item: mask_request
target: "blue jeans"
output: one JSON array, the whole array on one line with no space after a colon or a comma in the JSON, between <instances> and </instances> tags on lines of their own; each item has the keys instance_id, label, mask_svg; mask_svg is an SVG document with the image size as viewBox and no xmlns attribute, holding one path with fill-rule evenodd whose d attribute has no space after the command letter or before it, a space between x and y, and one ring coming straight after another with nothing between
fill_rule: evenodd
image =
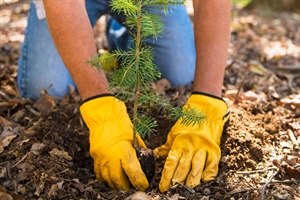
<instances>
[{"instance_id":1,"label":"blue jeans","mask_svg":"<svg viewBox=\"0 0 300 200\"><path fill-rule=\"evenodd\" d=\"M17 81L21 95L25 97L37 100L44 88L51 95L61 97L69 93L68 85L72 84L76 87L71 77L57 51L50 34L47 24L46 19L38 20L36 12L35 5L31 2L28 18L28 23L25 32L25 38L21 48L21 52L18 64L18 74ZM150 39L145 42L153 47L154 51L154 62L158 67L162 74L162 78L167 78L171 83L174 86L191 84L194 78L195 64L196 57L195 52L194 37L192 25L189 17L184 6L180 5L175 7L170 7L170 10L166 16L161 10L151 8L148 12L154 12L159 13L162 17L163 22L165 26L165 32L156 40ZM111 14L116 17L115 13L112 13L109 6L109 0L86 0L86 6L88 15L92 26L94 26L97 20L104 14ZM108 31L109 45L125 49L128 42L126 37L127 31L121 36L115 33L115 29L122 28L117 21L113 21Z\"/></svg>"}]
</instances>

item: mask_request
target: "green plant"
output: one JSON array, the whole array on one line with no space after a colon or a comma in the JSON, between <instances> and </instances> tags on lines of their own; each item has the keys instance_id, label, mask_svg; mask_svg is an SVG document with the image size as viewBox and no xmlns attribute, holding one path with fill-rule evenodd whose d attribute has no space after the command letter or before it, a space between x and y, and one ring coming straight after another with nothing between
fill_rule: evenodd
<instances>
[{"instance_id":1,"label":"green plant","mask_svg":"<svg viewBox=\"0 0 300 200\"><path fill-rule=\"evenodd\" d=\"M240 6L242 8L246 7L251 1L252 0L231 0L231 4L233 5Z\"/></svg>"},{"instance_id":2,"label":"green plant","mask_svg":"<svg viewBox=\"0 0 300 200\"><path fill-rule=\"evenodd\" d=\"M104 55L99 54L95 59L88 61L95 67L102 70L113 60L117 60L120 64L119 68L108 74L109 78L109 85L112 91L117 91L116 96L125 102L133 101L133 109L131 118L133 125L134 143L134 147L137 148L136 135L138 133L143 136L154 131L157 124L155 119L147 114L146 110L150 105L161 112L167 113L175 120L182 117L182 123L186 125L193 124L201 124L205 118L201 111L193 109L183 109L180 107L174 107L167 98L156 94L151 88L151 83L156 81L160 78L161 74L158 68L153 62L153 49L144 43L144 39L151 37L156 40L164 30L164 26L161 20L160 15L148 12L146 8L152 6L158 9L162 9L166 15L168 11L168 5L175 5L184 4L186 0L112 0L111 3L112 10L118 13L123 13L126 17L126 24L131 35L132 39L132 47L126 51L119 49Z\"/></svg>"}]
</instances>

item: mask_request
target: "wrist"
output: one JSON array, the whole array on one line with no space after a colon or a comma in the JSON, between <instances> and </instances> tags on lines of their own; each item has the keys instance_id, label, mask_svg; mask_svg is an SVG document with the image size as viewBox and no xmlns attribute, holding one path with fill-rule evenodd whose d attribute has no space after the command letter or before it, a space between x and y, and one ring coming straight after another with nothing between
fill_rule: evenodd
<instances>
[{"instance_id":1,"label":"wrist","mask_svg":"<svg viewBox=\"0 0 300 200\"><path fill-rule=\"evenodd\" d=\"M81 95L82 102L86 102L86 101L94 99L98 97L110 96L114 96L114 94L113 93L106 90L98 90L94 91L90 91L84 92L80 92L80 97Z\"/></svg>"},{"instance_id":2,"label":"wrist","mask_svg":"<svg viewBox=\"0 0 300 200\"><path fill-rule=\"evenodd\" d=\"M88 79L84 78L84 80L81 76L80 80L76 84L82 100L83 100L99 95L104 94L102 95L109 94L113 94L110 90L109 92L108 85L106 79L106 78L103 74L99 73L98 74L90 75L91 74L86 74L86 77L90 77Z\"/></svg>"},{"instance_id":3,"label":"wrist","mask_svg":"<svg viewBox=\"0 0 300 200\"><path fill-rule=\"evenodd\" d=\"M193 92L201 92L207 94L208 94L219 97L221 98L222 94L222 83L214 83L214 84L210 81L209 81L206 83L197 83L200 81L196 80L195 81L193 88Z\"/></svg>"},{"instance_id":4,"label":"wrist","mask_svg":"<svg viewBox=\"0 0 300 200\"><path fill-rule=\"evenodd\" d=\"M106 76L104 72L100 70L98 70L94 67L91 67L90 64L83 64L85 65L80 65L76 66L76 68L80 68L80 70L71 71L71 75L77 87L80 94L82 100L87 99L87 98L101 94L112 93L109 89L108 82Z\"/></svg>"},{"instance_id":5,"label":"wrist","mask_svg":"<svg viewBox=\"0 0 300 200\"><path fill-rule=\"evenodd\" d=\"M111 93L102 93L104 94L99 94L92 96L86 98L82 100L81 105L85 103L86 102L99 98L104 97L112 97L115 95Z\"/></svg>"},{"instance_id":6,"label":"wrist","mask_svg":"<svg viewBox=\"0 0 300 200\"><path fill-rule=\"evenodd\" d=\"M190 95L201 95L213 98L214 99L220 100L225 102L226 103L223 98L222 98L219 96L217 96L213 94L204 92L195 91Z\"/></svg>"}]
</instances>

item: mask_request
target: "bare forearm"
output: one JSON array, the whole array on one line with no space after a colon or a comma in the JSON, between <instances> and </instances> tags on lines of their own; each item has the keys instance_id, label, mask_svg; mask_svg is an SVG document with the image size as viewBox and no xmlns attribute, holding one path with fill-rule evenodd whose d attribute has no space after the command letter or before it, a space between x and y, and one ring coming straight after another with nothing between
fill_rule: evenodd
<instances>
[{"instance_id":1,"label":"bare forearm","mask_svg":"<svg viewBox=\"0 0 300 200\"><path fill-rule=\"evenodd\" d=\"M96 49L95 47L92 29L84 5L84 0L73 0L63 1L43 0L46 12L47 20L49 28L57 49L73 79L80 93L82 99L99 94L108 92L107 81L105 75L102 71L98 71L84 62L96 55Z\"/></svg>"},{"instance_id":2,"label":"bare forearm","mask_svg":"<svg viewBox=\"0 0 300 200\"><path fill-rule=\"evenodd\" d=\"M230 8L230 0L194 0L194 21L195 41L197 58L196 59L196 70L193 90L204 92L214 95L221 96L224 74L226 63L228 48L230 33L230 17L231 13Z\"/></svg>"}]
</instances>

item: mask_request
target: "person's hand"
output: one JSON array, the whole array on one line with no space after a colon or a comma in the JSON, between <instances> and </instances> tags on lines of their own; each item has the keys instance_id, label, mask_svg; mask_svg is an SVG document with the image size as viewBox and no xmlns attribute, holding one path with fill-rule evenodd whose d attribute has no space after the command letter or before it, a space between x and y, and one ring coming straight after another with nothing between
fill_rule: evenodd
<instances>
[{"instance_id":1,"label":"person's hand","mask_svg":"<svg viewBox=\"0 0 300 200\"><path fill-rule=\"evenodd\" d=\"M129 190L131 187L131 183L135 189L143 191L147 189L149 185L147 179L142 170L139 162L137 158L135 149L133 147L133 130L132 123L129 117L124 103L111 95L99 95L99 96L87 99L81 104L80 111L83 118L90 131L90 153L94 161L94 170L96 177L100 182L108 184L110 188L118 190ZM138 143L141 147L146 147L144 143L140 137L137 137Z\"/></svg>"},{"instance_id":2,"label":"person's hand","mask_svg":"<svg viewBox=\"0 0 300 200\"><path fill-rule=\"evenodd\" d=\"M219 147L224 125L228 118L228 108L224 100L220 98L206 94L200 93L193 93L187 102L183 109L191 109L195 108L199 111L202 111L206 118L202 124L189 125L187 126L181 124L182 120L180 118L169 132L166 143L160 147L154 149L154 154L158 157L167 157L162 174L161 180L159 184L159 188L161 192L168 190L171 185L177 183L185 184L190 187L194 187L200 184L201 180L205 182L212 180L218 175L218 166L221 155L220 147Z\"/></svg>"}]
</instances>

